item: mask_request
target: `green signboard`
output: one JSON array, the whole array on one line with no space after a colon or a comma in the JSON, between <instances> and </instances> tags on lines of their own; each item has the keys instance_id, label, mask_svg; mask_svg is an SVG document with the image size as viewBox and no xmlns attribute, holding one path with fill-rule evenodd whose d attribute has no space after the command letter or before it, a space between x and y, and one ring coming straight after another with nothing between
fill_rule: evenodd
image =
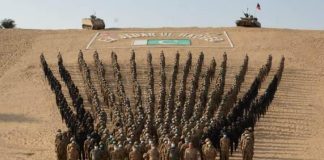
<instances>
[{"instance_id":1,"label":"green signboard","mask_svg":"<svg viewBox=\"0 0 324 160\"><path fill-rule=\"evenodd\" d=\"M148 40L147 41L147 45L191 45L191 40L189 39L166 39L162 40L154 39L150 39Z\"/></svg>"}]
</instances>

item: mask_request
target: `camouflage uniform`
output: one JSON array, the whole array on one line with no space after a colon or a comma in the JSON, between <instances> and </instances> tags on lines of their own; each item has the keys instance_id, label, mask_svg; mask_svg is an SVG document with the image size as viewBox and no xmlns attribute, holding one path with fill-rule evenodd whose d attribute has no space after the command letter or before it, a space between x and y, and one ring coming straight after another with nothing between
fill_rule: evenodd
<instances>
[{"instance_id":1,"label":"camouflage uniform","mask_svg":"<svg viewBox=\"0 0 324 160\"><path fill-rule=\"evenodd\" d=\"M57 160L66 160L66 142L64 142L63 136L61 132L60 131L56 137L55 142L55 151L57 156Z\"/></svg>"},{"instance_id":2,"label":"camouflage uniform","mask_svg":"<svg viewBox=\"0 0 324 160\"><path fill-rule=\"evenodd\" d=\"M171 146L171 147L168 151L167 158L166 156L167 160L180 160L180 152L178 148L173 144L173 146Z\"/></svg>"},{"instance_id":3,"label":"camouflage uniform","mask_svg":"<svg viewBox=\"0 0 324 160\"><path fill-rule=\"evenodd\" d=\"M223 136L220 140L220 149L221 147L220 156L220 160L229 160L229 156L230 142L229 138L227 136Z\"/></svg>"},{"instance_id":4,"label":"camouflage uniform","mask_svg":"<svg viewBox=\"0 0 324 160\"><path fill-rule=\"evenodd\" d=\"M89 150L90 151L91 142L91 138L89 136L84 142L84 147L85 159L89 159L90 154Z\"/></svg>"},{"instance_id":5,"label":"camouflage uniform","mask_svg":"<svg viewBox=\"0 0 324 160\"><path fill-rule=\"evenodd\" d=\"M133 149L129 154L129 160L142 160L143 159L141 154L134 146Z\"/></svg>"},{"instance_id":6,"label":"camouflage uniform","mask_svg":"<svg viewBox=\"0 0 324 160\"><path fill-rule=\"evenodd\" d=\"M101 160L102 159L102 155L100 150L99 150L98 146L95 146L94 149L91 150L90 155L90 159L93 160Z\"/></svg>"},{"instance_id":7,"label":"camouflage uniform","mask_svg":"<svg viewBox=\"0 0 324 160\"><path fill-rule=\"evenodd\" d=\"M254 138L251 136L253 136L253 132L248 132L250 133L245 132L247 133L242 134L241 140L241 144L242 154L243 160L251 160L253 159L254 149Z\"/></svg>"},{"instance_id":8,"label":"camouflage uniform","mask_svg":"<svg viewBox=\"0 0 324 160\"><path fill-rule=\"evenodd\" d=\"M147 152L148 160L159 160L160 156L158 149L155 147L151 147L151 149Z\"/></svg>"},{"instance_id":9,"label":"camouflage uniform","mask_svg":"<svg viewBox=\"0 0 324 160\"><path fill-rule=\"evenodd\" d=\"M217 154L217 152L214 146L212 146L212 145L209 141L208 143L204 145L203 150L203 156L204 160L216 160Z\"/></svg>"},{"instance_id":10,"label":"camouflage uniform","mask_svg":"<svg viewBox=\"0 0 324 160\"><path fill-rule=\"evenodd\" d=\"M79 148L77 144L76 144L74 140L69 144L68 143L67 150L67 160L78 160L79 158Z\"/></svg>"},{"instance_id":11,"label":"camouflage uniform","mask_svg":"<svg viewBox=\"0 0 324 160\"><path fill-rule=\"evenodd\" d=\"M253 142L251 138L249 137L248 136L244 143L243 148L242 155L243 153L243 160L252 160L253 158Z\"/></svg>"},{"instance_id":12,"label":"camouflage uniform","mask_svg":"<svg viewBox=\"0 0 324 160\"><path fill-rule=\"evenodd\" d=\"M184 160L201 160L201 156L198 150L192 147L194 146L191 144L189 144L189 148L186 149L184 155Z\"/></svg>"},{"instance_id":13,"label":"camouflage uniform","mask_svg":"<svg viewBox=\"0 0 324 160\"><path fill-rule=\"evenodd\" d=\"M99 149L100 153L101 157L100 155L101 159L107 160L109 157L109 153L107 148L109 148L102 142L100 142Z\"/></svg>"},{"instance_id":14,"label":"camouflage uniform","mask_svg":"<svg viewBox=\"0 0 324 160\"><path fill-rule=\"evenodd\" d=\"M119 151L121 150L116 147L118 146L115 146L113 152L112 150L110 157L111 155L111 160L123 160L123 156L121 152Z\"/></svg>"},{"instance_id":15,"label":"camouflage uniform","mask_svg":"<svg viewBox=\"0 0 324 160\"><path fill-rule=\"evenodd\" d=\"M122 145L119 145L118 152L120 155L121 159L123 159L123 160L127 158L128 158L128 154L125 149Z\"/></svg>"},{"instance_id":16,"label":"camouflage uniform","mask_svg":"<svg viewBox=\"0 0 324 160\"><path fill-rule=\"evenodd\" d=\"M129 143L125 145L125 149L126 155L130 155L129 154L132 150L132 145L133 144Z\"/></svg>"},{"instance_id":17,"label":"camouflage uniform","mask_svg":"<svg viewBox=\"0 0 324 160\"><path fill-rule=\"evenodd\" d=\"M185 143L181 145L180 150L180 159L183 160L184 158L185 150L189 147L188 143Z\"/></svg>"}]
</instances>

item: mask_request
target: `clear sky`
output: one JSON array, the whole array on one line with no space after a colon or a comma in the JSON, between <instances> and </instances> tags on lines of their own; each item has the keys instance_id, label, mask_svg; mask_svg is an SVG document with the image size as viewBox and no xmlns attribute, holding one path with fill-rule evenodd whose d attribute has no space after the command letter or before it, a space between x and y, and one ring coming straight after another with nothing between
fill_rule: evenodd
<instances>
[{"instance_id":1,"label":"clear sky","mask_svg":"<svg viewBox=\"0 0 324 160\"><path fill-rule=\"evenodd\" d=\"M0 0L0 20L6 18L11 18L15 20L18 28L49 29L60 29L81 28L81 19L95 13L97 17L104 19L108 28L113 27L204 27L228 27L235 26L235 20L242 16L242 11L249 7L250 13L255 14L259 19L263 27L276 28L313 29L324 30L324 0L113 0L17 0ZM256 11L256 6L259 2L261 6L261 11Z\"/></svg>"}]
</instances>

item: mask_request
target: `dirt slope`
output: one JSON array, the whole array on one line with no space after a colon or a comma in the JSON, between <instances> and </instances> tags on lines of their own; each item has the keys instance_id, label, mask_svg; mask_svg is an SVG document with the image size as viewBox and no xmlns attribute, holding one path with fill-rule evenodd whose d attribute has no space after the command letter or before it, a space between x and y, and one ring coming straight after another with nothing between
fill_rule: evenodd
<instances>
[{"instance_id":1,"label":"dirt slope","mask_svg":"<svg viewBox=\"0 0 324 160\"><path fill-rule=\"evenodd\" d=\"M167 61L167 65L172 65L175 51L181 52L180 61L185 62L186 54L189 50L193 53L194 63L200 51L205 52L205 67L209 62L211 58L215 57L219 67L223 51L228 53L228 64L229 70L226 82L228 86L232 84L233 76L237 73L245 55L248 54L250 58L249 70L241 92L246 91L257 71L266 61L268 54L272 54L274 58L271 72L261 91L266 87L278 66L282 55L286 56L286 65L282 80L277 93L268 113L257 125L256 133L255 159L261 160L266 159L276 160L274 159L295 160L310 159L314 160L323 159L324 141L324 73L324 31L313 31L278 29L215 28L163 28L159 29L127 29L113 30L108 32L148 31L165 32L193 32L202 33L227 31L234 44L234 48L163 48ZM64 128L56 106L54 96L44 78L39 61L39 55L43 52L48 62L57 74L57 53L61 51L65 64L72 73L72 77L82 90L82 85L77 68L77 54L80 49L84 51L85 59L89 64L93 64L92 52L96 49L100 52L100 56L109 72L110 66L110 53L113 49L118 55L118 60L122 68L122 73L126 82L129 77L128 73L130 48L114 49L102 46L89 50L84 50L91 37L97 32L80 30L0 30L0 149L1 159L54 159L54 136L57 128ZM138 65L146 65L146 53L150 50L153 55L153 63L158 65L161 48L135 48ZM143 70L139 77L145 78ZM129 43L125 42L124 46L130 47ZM158 79L158 69L155 73ZM238 159L238 153L234 159ZM168 71L168 76L172 73Z\"/></svg>"}]
</instances>

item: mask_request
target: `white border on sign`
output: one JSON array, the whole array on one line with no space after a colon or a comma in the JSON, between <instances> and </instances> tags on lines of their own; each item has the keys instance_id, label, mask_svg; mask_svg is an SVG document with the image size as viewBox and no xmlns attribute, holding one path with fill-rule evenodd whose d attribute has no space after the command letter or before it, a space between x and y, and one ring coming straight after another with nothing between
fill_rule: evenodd
<instances>
[{"instance_id":1,"label":"white border on sign","mask_svg":"<svg viewBox=\"0 0 324 160\"><path fill-rule=\"evenodd\" d=\"M141 48L173 48L234 48L234 45L232 41L228 35L226 31L223 32L230 46L231 47L215 46L154 46L138 45L134 45L134 44L128 47L106 47L104 48L113 49L124 49ZM86 48L86 50L89 50L95 39L99 36L100 32L97 32L93 37L88 44ZM169 35L168 33L167 35Z\"/></svg>"},{"instance_id":2,"label":"white border on sign","mask_svg":"<svg viewBox=\"0 0 324 160\"><path fill-rule=\"evenodd\" d=\"M229 43L232 49L233 47L234 49L234 46L231 39L229 37L226 31L224 31L225 36L226 36Z\"/></svg>"},{"instance_id":3,"label":"white border on sign","mask_svg":"<svg viewBox=\"0 0 324 160\"><path fill-rule=\"evenodd\" d=\"M99 36L100 32L97 32L93 37L88 44L86 48L87 51L97 37Z\"/></svg>"}]
</instances>

